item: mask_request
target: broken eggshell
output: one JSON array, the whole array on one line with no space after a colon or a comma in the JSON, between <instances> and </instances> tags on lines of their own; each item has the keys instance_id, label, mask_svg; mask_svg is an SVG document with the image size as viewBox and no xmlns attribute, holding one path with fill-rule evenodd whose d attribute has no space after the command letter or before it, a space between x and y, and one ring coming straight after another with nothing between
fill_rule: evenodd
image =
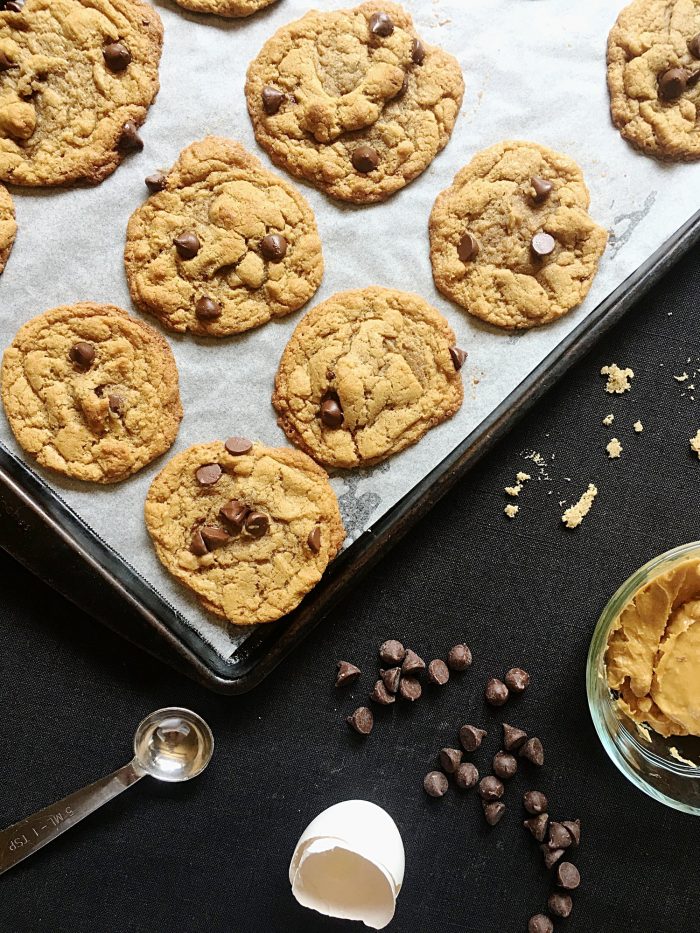
<instances>
[{"instance_id":1,"label":"broken eggshell","mask_svg":"<svg viewBox=\"0 0 700 933\"><path fill-rule=\"evenodd\" d=\"M360 800L349 800L334 805L319 814L308 826L297 843L289 869L289 877L294 896L301 905L331 917L361 921L370 928L379 930L388 925L394 916L396 899L402 886L405 864L404 846L396 824L386 811L371 802Z\"/></svg>"}]
</instances>

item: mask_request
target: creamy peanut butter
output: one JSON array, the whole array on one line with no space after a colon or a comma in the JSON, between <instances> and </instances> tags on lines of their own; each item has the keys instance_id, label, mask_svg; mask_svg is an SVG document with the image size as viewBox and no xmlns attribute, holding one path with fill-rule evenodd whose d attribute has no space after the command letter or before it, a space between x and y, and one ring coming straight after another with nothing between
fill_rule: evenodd
<instances>
[{"instance_id":1,"label":"creamy peanut butter","mask_svg":"<svg viewBox=\"0 0 700 933\"><path fill-rule=\"evenodd\" d=\"M700 559L692 558L653 578L634 595L613 624L607 645L605 659L609 687L619 693L619 703L625 713L638 723L644 723L663 736L700 735Z\"/></svg>"}]
</instances>

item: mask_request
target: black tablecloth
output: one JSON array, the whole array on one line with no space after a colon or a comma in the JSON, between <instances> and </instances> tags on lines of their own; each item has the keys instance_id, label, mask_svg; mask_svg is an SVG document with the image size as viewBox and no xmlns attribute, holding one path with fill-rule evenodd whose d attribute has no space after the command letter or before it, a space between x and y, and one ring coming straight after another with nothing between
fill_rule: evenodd
<instances>
[{"instance_id":1,"label":"black tablecloth","mask_svg":"<svg viewBox=\"0 0 700 933\"><path fill-rule=\"evenodd\" d=\"M127 761L132 729L149 710L168 704L187 705L208 718L216 734L216 753L208 772L189 785L163 786L147 780L0 879L1 933L127 933L279 933L316 933L353 927L300 909L290 894L286 871L296 839L312 816L334 802L354 796L374 800L394 815L406 844L407 871L392 930L396 933L520 933L530 915L544 906L549 885L536 846L521 827L521 790L535 784L548 794L553 815L582 818L583 838L575 859L583 878L572 917L560 925L571 933L689 933L700 930L697 857L700 821L661 806L632 787L608 760L592 729L585 696L584 665L592 628L610 593L641 563L669 547L700 537L700 463L687 442L700 426L700 411L691 387L698 362L698 299L700 254L684 259L597 349L558 385L523 423L404 540L283 666L249 696L231 699L212 695L107 632L0 553L0 707L1 713L0 824L7 825ZM493 754L503 717L541 736L547 755L543 770L519 775L505 794L509 809L499 827L487 829L475 793L427 800L420 785L440 746L454 744L456 729L464 720L486 724ZM426 658L443 655L450 644L466 639L475 654L474 667L442 689L428 689L420 703L381 711L373 735L363 742L348 731L343 717L366 696L376 670L375 646L388 636L403 639ZM484 710L483 683L515 663L532 672L528 693L498 715ZM576 533L562 528L560 500L575 501L591 480L600 488L592 513ZM606 396L600 367L613 361L636 371L630 394ZM520 497L521 512L513 522L504 517L504 489L522 468L534 476ZM337 658L353 660L366 672L357 688L338 693L332 685ZM549 482L521 453L538 450L548 461ZM613 435L623 443L622 459L609 461L604 447ZM600 423L609 411L616 415L611 428ZM638 417L645 426L640 436L631 427ZM672 378L686 371L692 377L682 384ZM485 769L491 754L475 756Z\"/></svg>"}]
</instances>

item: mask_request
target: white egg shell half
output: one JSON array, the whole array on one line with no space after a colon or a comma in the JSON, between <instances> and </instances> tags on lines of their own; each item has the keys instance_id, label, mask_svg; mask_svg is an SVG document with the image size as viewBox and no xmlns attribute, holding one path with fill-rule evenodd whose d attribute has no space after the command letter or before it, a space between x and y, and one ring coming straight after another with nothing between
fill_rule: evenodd
<instances>
[{"instance_id":1,"label":"white egg shell half","mask_svg":"<svg viewBox=\"0 0 700 933\"><path fill-rule=\"evenodd\" d=\"M334 805L324 811L309 824L297 843L289 869L289 877L294 896L301 905L315 910L324 915L342 919L359 920L372 929L384 929L394 916L396 899L403 883L405 864L404 848L398 828L387 812L371 802L360 800L348 800Z\"/></svg>"}]
</instances>

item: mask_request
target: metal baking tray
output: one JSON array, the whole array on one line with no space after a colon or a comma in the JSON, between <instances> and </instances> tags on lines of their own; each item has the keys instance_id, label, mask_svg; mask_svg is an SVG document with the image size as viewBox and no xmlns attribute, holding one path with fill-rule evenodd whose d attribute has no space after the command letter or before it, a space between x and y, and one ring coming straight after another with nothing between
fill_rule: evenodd
<instances>
[{"instance_id":1,"label":"metal baking tray","mask_svg":"<svg viewBox=\"0 0 700 933\"><path fill-rule=\"evenodd\" d=\"M323 579L294 612L276 623L257 627L228 660L223 658L203 641L182 616L145 580L89 528L84 521L55 494L46 482L0 443L0 546L58 591L101 622L159 658L217 692L232 695L250 690L274 669L292 649L318 625L333 606L355 587L363 574L421 518L596 342L678 259L700 241L700 210L639 268L585 318L476 429L398 503L342 553L328 569Z\"/></svg>"}]
</instances>

